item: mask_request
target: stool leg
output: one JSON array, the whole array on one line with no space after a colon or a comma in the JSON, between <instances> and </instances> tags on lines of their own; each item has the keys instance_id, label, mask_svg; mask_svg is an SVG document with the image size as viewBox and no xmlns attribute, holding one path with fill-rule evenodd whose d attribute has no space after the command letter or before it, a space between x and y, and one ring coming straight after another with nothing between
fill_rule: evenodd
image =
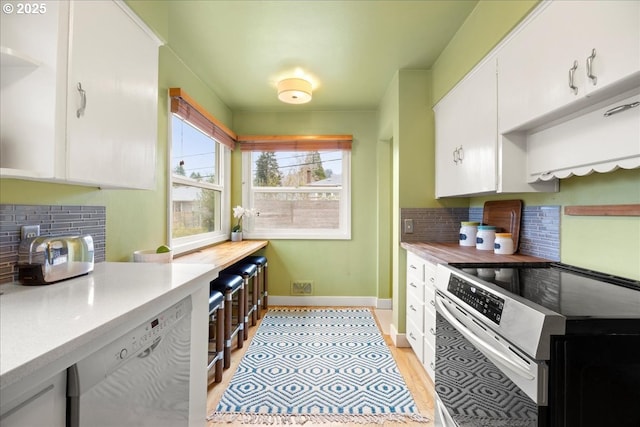
<instances>
[{"instance_id":1,"label":"stool leg","mask_svg":"<svg viewBox=\"0 0 640 427\"><path fill-rule=\"evenodd\" d=\"M233 297L231 291L225 291L225 301L228 308L224 310L224 344L224 363L223 365L224 369L228 369L230 366L231 344L232 313L232 299Z\"/></svg>"},{"instance_id":2,"label":"stool leg","mask_svg":"<svg viewBox=\"0 0 640 427\"><path fill-rule=\"evenodd\" d=\"M257 289L256 318L257 320L261 319L261 312L263 305L263 294L264 290L263 283L263 273L261 265L257 265L257 275L256 273L257 281Z\"/></svg>"},{"instance_id":3,"label":"stool leg","mask_svg":"<svg viewBox=\"0 0 640 427\"><path fill-rule=\"evenodd\" d=\"M223 358L219 357L221 353L224 354L225 345L224 344L224 321L225 315L224 300L217 310L216 321L216 342L215 347L217 360L215 366L215 382L218 383L222 381L223 365Z\"/></svg>"},{"instance_id":4,"label":"stool leg","mask_svg":"<svg viewBox=\"0 0 640 427\"><path fill-rule=\"evenodd\" d=\"M248 295L250 284L250 277L247 275L243 275L244 286L245 290L244 295L244 330L243 332L244 340L248 340L249 318L249 295Z\"/></svg>"},{"instance_id":5,"label":"stool leg","mask_svg":"<svg viewBox=\"0 0 640 427\"><path fill-rule=\"evenodd\" d=\"M263 306L265 310L268 310L268 264L265 262L263 269L263 284L264 288L263 299Z\"/></svg>"},{"instance_id":6,"label":"stool leg","mask_svg":"<svg viewBox=\"0 0 640 427\"><path fill-rule=\"evenodd\" d=\"M246 329L245 315L246 299L246 294L244 282L243 278L243 283L240 287L239 291L238 304L238 320L241 330L238 331L237 338L237 348L242 348L244 340L244 329Z\"/></svg>"},{"instance_id":7,"label":"stool leg","mask_svg":"<svg viewBox=\"0 0 640 427\"><path fill-rule=\"evenodd\" d=\"M251 326L255 326L257 322L258 304L258 297L259 287L258 278L257 274L252 277L253 284L252 285L253 289L252 294L252 305L253 309L251 317Z\"/></svg>"}]
</instances>

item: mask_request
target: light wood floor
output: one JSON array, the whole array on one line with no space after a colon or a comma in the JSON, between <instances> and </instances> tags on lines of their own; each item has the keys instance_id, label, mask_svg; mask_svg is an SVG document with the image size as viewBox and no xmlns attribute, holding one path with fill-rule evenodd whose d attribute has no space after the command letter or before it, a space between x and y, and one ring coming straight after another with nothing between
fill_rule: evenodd
<instances>
[{"instance_id":1,"label":"light wood floor","mask_svg":"<svg viewBox=\"0 0 640 427\"><path fill-rule=\"evenodd\" d=\"M410 348L396 348L389 335L383 334L384 338L413 397L420 413L432 419L434 414L434 385L416 356ZM250 343L259 325L259 320L257 326L249 328L249 341L245 342L242 349L233 349L230 368L224 371L222 382L217 384L213 384L208 388L207 407L208 414L214 410L231 379ZM343 424L333 423L332 426L353 426L380 425L382 424ZM402 426L425 426L425 424L415 423L407 423ZM375 314L375 310L371 309L381 331L389 328L382 328ZM397 423L387 422L381 425L386 426L397 425ZM216 423L210 422L207 426L223 425ZM222 424L229 427L243 424ZM306 423L305 426L313 426L317 424ZM308 307L313 310L323 307ZM286 308L304 308L302 307L282 307ZM326 427L329 424L321 424ZM428 426L433 424L429 422Z\"/></svg>"}]
</instances>

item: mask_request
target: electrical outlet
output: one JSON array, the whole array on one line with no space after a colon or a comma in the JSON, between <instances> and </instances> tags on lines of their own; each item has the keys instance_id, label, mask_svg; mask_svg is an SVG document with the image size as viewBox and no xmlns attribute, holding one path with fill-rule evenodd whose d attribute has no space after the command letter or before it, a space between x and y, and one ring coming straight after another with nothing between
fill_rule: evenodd
<instances>
[{"instance_id":1,"label":"electrical outlet","mask_svg":"<svg viewBox=\"0 0 640 427\"><path fill-rule=\"evenodd\" d=\"M414 233L414 226L413 219L404 219L403 228L403 232L406 234L410 234Z\"/></svg>"},{"instance_id":2,"label":"electrical outlet","mask_svg":"<svg viewBox=\"0 0 640 427\"><path fill-rule=\"evenodd\" d=\"M306 280L302 280L298 281L293 281L291 285L291 295L311 295L313 292L313 282Z\"/></svg>"},{"instance_id":3,"label":"electrical outlet","mask_svg":"<svg viewBox=\"0 0 640 427\"><path fill-rule=\"evenodd\" d=\"M26 225L21 227L21 239L36 237L40 235L40 225Z\"/></svg>"}]
</instances>

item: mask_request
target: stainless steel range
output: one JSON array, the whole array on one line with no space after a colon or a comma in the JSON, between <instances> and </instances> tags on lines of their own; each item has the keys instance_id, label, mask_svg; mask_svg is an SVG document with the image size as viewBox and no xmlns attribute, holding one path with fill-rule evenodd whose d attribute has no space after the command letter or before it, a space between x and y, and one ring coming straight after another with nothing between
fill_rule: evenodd
<instances>
[{"instance_id":1,"label":"stainless steel range","mask_svg":"<svg viewBox=\"0 0 640 427\"><path fill-rule=\"evenodd\" d=\"M436 426L454 427L497 426L626 426L640 427L640 413L636 408L640 400L640 282L555 263L516 265L463 264L439 265L436 280L436 358L435 381L437 395Z\"/></svg>"}]
</instances>

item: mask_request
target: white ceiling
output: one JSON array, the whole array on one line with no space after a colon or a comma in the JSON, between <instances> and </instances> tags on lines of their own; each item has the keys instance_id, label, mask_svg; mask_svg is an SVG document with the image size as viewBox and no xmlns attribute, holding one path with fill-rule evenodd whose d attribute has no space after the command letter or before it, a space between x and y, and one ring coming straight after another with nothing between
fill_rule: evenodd
<instances>
[{"instance_id":1,"label":"white ceiling","mask_svg":"<svg viewBox=\"0 0 640 427\"><path fill-rule=\"evenodd\" d=\"M206 1L171 0L169 7L169 45L232 111L365 110L376 109L394 74L400 69L429 69L476 4L476 0L417 1L337 0L226 1L210 0ZM312 80L314 89L312 102L302 105L286 105L276 99L276 82L282 78L302 75Z\"/></svg>"}]
</instances>

